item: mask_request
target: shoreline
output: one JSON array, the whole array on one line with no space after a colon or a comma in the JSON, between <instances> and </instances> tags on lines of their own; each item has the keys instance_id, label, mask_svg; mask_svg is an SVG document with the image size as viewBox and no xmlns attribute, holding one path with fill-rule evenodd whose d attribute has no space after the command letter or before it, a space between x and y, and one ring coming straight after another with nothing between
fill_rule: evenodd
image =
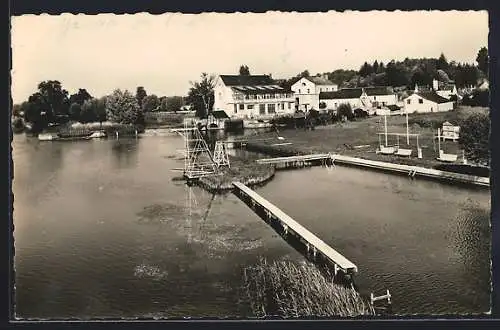
<instances>
[{"instance_id":1,"label":"shoreline","mask_svg":"<svg viewBox=\"0 0 500 330\"><path fill-rule=\"evenodd\" d=\"M387 162L357 157L331 152L334 162L345 166L349 166L385 172L402 175L407 175L411 178L418 177L430 180L438 180L443 182L470 185L483 188L490 188L490 181L489 177L461 173L457 172L447 171L415 165L400 164L392 162ZM274 157L285 157L306 155L309 154L295 149L272 146L253 142L248 142L244 148L249 151L262 153ZM469 164L468 168L475 168Z\"/></svg>"}]
</instances>

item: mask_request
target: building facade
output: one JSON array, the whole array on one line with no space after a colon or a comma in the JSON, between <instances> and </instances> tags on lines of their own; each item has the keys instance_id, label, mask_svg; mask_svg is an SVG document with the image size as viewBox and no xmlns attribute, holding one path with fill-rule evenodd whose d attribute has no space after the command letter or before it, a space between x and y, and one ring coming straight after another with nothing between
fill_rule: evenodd
<instances>
[{"instance_id":1,"label":"building facade","mask_svg":"<svg viewBox=\"0 0 500 330\"><path fill-rule=\"evenodd\" d=\"M384 87L368 87L364 88L346 88L333 92L322 92L319 97L320 107L329 110L335 110L342 104L349 104L353 109L358 108L368 109L371 108L378 108L396 105L397 101L397 95L390 88Z\"/></svg>"},{"instance_id":2,"label":"building facade","mask_svg":"<svg viewBox=\"0 0 500 330\"><path fill-rule=\"evenodd\" d=\"M230 118L249 119L269 119L278 115L293 114L295 110L295 104L292 91L283 88L276 84L274 80L269 76L265 75L221 75L217 77L214 89L214 110L222 110L226 112Z\"/></svg>"},{"instance_id":3,"label":"building facade","mask_svg":"<svg viewBox=\"0 0 500 330\"><path fill-rule=\"evenodd\" d=\"M434 79L433 82L433 90L439 95L444 98L448 99L448 100L452 98L452 96L456 96L458 100L460 98L461 98L458 93L458 91L455 84L453 83L444 83Z\"/></svg>"},{"instance_id":4,"label":"building facade","mask_svg":"<svg viewBox=\"0 0 500 330\"><path fill-rule=\"evenodd\" d=\"M411 95L404 99L404 107L405 113L415 113L436 112L440 112L453 110L454 106L454 102L447 99L439 95L434 91L428 92L418 92Z\"/></svg>"},{"instance_id":5,"label":"building facade","mask_svg":"<svg viewBox=\"0 0 500 330\"><path fill-rule=\"evenodd\" d=\"M291 86L291 90L293 91L296 105L298 110L307 111L311 109L319 110L319 104L320 100L319 97L320 93L337 91L339 86L325 78L327 77L303 77L300 79Z\"/></svg>"}]
</instances>

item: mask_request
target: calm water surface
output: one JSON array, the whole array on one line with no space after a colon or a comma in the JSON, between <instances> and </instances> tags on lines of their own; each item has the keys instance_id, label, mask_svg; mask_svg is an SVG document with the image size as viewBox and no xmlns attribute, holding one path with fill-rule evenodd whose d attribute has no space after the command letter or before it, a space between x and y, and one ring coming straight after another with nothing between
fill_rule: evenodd
<instances>
[{"instance_id":1,"label":"calm water surface","mask_svg":"<svg viewBox=\"0 0 500 330\"><path fill-rule=\"evenodd\" d=\"M298 261L304 259L234 195L214 196L195 187L190 189L174 179L180 174L171 170L184 164L177 150L182 149L183 140L173 135L149 133L139 139L129 139L74 142L41 142L18 134L13 141L16 296L16 317L23 318L115 317L250 316L250 311L240 298L241 273L245 266L254 264L261 256L271 260L287 258ZM489 310L490 279L489 274L489 192L458 187L338 166L332 170L317 168L277 173L275 179L258 191L358 265L357 282L363 294L391 290L395 312L400 314L481 313Z\"/></svg>"}]
</instances>

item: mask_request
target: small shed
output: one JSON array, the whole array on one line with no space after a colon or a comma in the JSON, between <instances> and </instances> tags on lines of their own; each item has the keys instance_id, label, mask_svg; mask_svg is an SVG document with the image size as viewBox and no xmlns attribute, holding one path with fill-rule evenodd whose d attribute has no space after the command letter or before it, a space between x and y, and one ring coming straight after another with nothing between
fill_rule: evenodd
<instances>
[{"instance_id":1,"label":"small shed","mask_svg":"<svg viewBox=\"0 0 500 330\"><path fill-rule=\"evenodd\" d=\"M207 117L207 127L209 127L215 125L219 128L223 128L224 126L225 121L229 120L230 118L224 110L213 110Z\"/></svg>"}]
</instances>

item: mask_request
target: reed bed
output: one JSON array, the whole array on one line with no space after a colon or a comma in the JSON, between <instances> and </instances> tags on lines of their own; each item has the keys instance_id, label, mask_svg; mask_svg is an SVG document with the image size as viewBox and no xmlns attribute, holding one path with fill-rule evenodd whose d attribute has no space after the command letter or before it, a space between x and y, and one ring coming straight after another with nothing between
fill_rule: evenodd
<instances>
[{"instance_id":1,"label":"reed bed","mask_svg":"<svg viewBox=\"0 0 500 330\"><path fill-rule=\"evenodd\" d=\"M257 264L244 269L244 291L254 314L258 317L276 316L286 318L321 317L353 317L376 314L373 307L361 297L359 293L352 288L337 284L325 277L320 270L310 263L298 264L288 261L276 261L269 264L265 259L261 259Z\"/></svg>"}]
</instances>

